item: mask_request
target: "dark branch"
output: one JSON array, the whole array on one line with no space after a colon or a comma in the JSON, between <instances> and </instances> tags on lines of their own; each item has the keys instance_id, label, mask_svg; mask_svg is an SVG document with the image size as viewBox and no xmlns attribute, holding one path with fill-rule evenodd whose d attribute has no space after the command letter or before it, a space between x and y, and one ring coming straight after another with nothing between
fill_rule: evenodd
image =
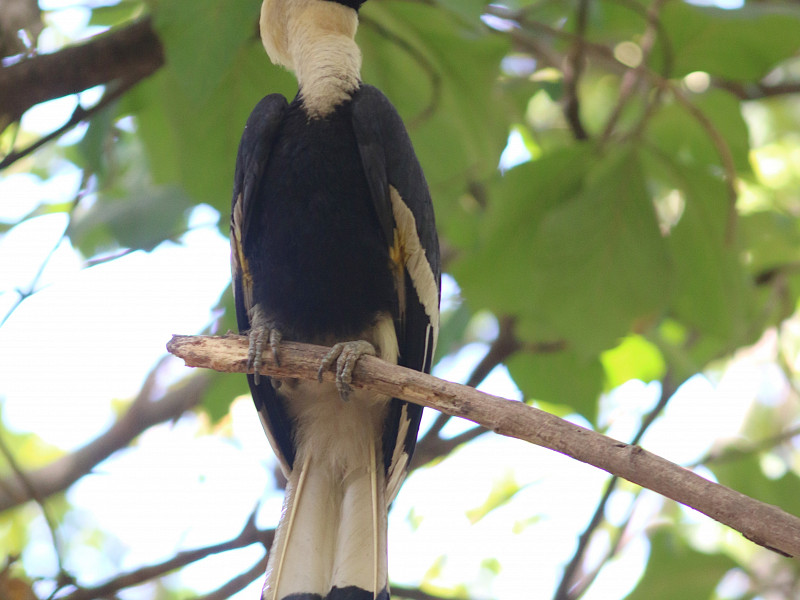
<instances>
[{"instance_id":1,"label":"dark branch","mask_svg":"<svg viewBox=\"0 0 800 600\"><path fill-rule=\"evenodd\" d=\"M114 596L119 591L162 576L170 572L214 554L245 547L255 543L261 543L266 549L271 545L275 530L259 530L251 517L243 530L237 537L225 542L194 550L179 552L172 558L158 564L145 567L136 570L119 576L99 586L88 588L81 588L67 595L60 598L60 600L92 600ZM255 565L248 573L240 577L246 577L250 572L255 570Z\"/></svg>"},{"instance_id":2,"label":"dark branch","mask_svg":"<svg viewBox=\"0 0 800 600\"><path fill-rule=\"evenodd\" d=\"M7 124L16 120L28 109L39 103L116 81L139 81L153 73L164 64L163 48L152 27L150 18L145 18L126 27L97 36L84 43L69 47L51 54L38 55L7 67L0 69L0 123Z\"/></svg>"},{"instance_id":3,"label":"dark branch","mask_svg":"<svg viewBox=\"0 0 800 600\"><path fill-rule=\"evenodd\" d=\"M563 111L567 122L576 140L581 141L587 140L589 136L582 122L580 114L580 105L578 88L579 82L585 63L585 34L587 25L589 0L579 0L576 17L576 32L573 44L563 69L564 83Z\"/></svg>"},{"instance_id":4,"label":"dark branch","mask_svg":"<svg viewBox=\"0 0 800 600\"><path fill-rule=\"evenodd\" d=\"M263 558L247 571L234 578L216 590L206 595L193 599L196 600L226 600L249 585L254 581L264 576L266 570L268 559L268 554L265 554Z\"/></svg>"}]
</instances>

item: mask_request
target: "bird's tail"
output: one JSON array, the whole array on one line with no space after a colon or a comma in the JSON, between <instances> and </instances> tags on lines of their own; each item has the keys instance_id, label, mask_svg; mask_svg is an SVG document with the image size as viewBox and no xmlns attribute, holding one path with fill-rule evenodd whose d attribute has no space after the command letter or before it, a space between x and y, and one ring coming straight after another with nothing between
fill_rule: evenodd
<instances>
[{"instance_id":1,"label":"bird's tail","mask_svg":"<svg viewBox=\"0 0 800 600\"><path fill-rule=\"evenodd\" d=\"M282 516L271 548L262 600L388 600L387 551L387 503L383 468L376 455L380 449L373 446L359 463L336 468L324 454L298 456L288 481Z\"/></svg>"}]
</instances>

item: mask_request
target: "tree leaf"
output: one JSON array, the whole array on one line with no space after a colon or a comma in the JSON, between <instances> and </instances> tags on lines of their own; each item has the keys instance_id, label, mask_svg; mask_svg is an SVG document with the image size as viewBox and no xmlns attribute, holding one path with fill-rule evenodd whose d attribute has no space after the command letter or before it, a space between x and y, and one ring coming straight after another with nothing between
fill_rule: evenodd
<instances>
[{"instance_id":1,"label":"tree leaf","mask_svg":"<svg viewBox=\"0 0 800 600\"><path fill-rule=\"evenodd\" d=\"M685 108L673 102L665 105L647 121L646 138L649 142L678 161L689 164L723 166L722 159L711 135ZM736 171L741 172L750 172L749 143L749 133L741 112L741 106L737 98L725 91L717 89L711 89L704 93L692 96L691 100L712 124L716 133L725 144L730 151Z\"/></svg>"},{"instance_id":2,"label":"tree leaf","mask_svg":"<svg viewBox=\"0 0 800 600\"><path fill-rule=\"evenodd\" d=\"M757 80L763 77L781 61L794 55L800 47L800 37L796 34L800 27L800 10L795 6L748 3L735 11L712 7L698 7L685 2L668 2L662 7L660 22L669 39L669 50L663 43L659 42L653 55L663 65L671 63L670 77L681 77L693 71L704 71L713 76L737 81Z\"/></svg>"},{"instance_id":3,"label":"tree leaf","mask_svg":"<svg viewBox=\"0 0 800 600\"><path fill-rule=\"evenodd\" d=\"M671 268L666 244L660 235L654 211L646 187L641 163L632 149L621 149L601 158L588 174L581 191L576 197L550 211L533 234L532 248L533 268L529 281L528 300L550 325L562 334L576 350L590 355L611 346L631 328L635 320L654 318L666 304L670 290Z\"/></svg>"},{"instance_id":4,"label":"tree leaf","mask_svg":"<svg viewBox=\"0 0 800 600\"><path fill-rule=\"evenodd\" d=\"M224 0L171 0L167 2L161 2L154 14L154 25L164 46L166 60L189 101L196 105L203 105L223 83L239 55L239 50L246 41L255 37L257 31L258 15L257 5L247 2Z\"/></svg>"},{"instance_id":5,"label":"tree leaf","mask_svg":"<svg viewBox=\"0 0 800 600\"><path fill-rule=\"evenodd\" d=\"M508 503L523 487L518 484L511 472L507 472L502 478L495 482L489 494L484 503L477 507L467 510L466 515L470 522L473 525L482 519L494 510Z\"/></svg>"},{"instance_id":6,"label":"tree leaf","mask_svg":"<svg viewBox=\"0 0 800 600\"><path fill-rule=\"evenodd\" d=\"M557 352L517 352L505 362L514 381L523 393L525 398L537 401L568 406L574 411L586 417L590 422L595 423L597 416L597 401L603 387L603 370L598 360L578 356L574 351L565 350Z\"/></svg>"},{"instance_id":7,"label":"tree leaf","mask_svg":"<svg viewBox=\"0 0 800 600\"><path fill-rule=\"evenodd\" d=\"M357 41L364 55L362 73L364 81L380 88L394 104L406 123L437 202L454 201L463 191L464 175L479 179L490 174L496 169L500 153L505 145L508 131L500 103L494 101L495 85L501 60L510 48L506 39L457 23L442 10L420 3L388 1L365 5ZM453 181L461 181L461 186L454 186Z\"/></svg>"},{"instance_id":8,"label":"tree leaf","mask_svg":"<svg viewBox=\"0 0 800 600\"><path fill-rule=\"evenodd\" d=\"M547 211L577 195L581 189L585 175L591 164L593 154L588 146L573 146L516 167L494 180L488 190L489 206L483 218L478 238L472 247L454 260L451 269L459 284L466 300L474 311L487 308L498 314L517 314L530 320L537 309L530 302L530 275L535 258L532 247L533 235ZM532 341L543 339L535 336Z\"/></svg>"},{"instance_id":9,"label":"tree leaf","mask_svg":"<svg viewBox=\"0 0 800 600\"><path fill-rule=\"evenodd\" d=\"M610 390L632 379L636 379L646 382L660 380L666 370L665 360L658 349L644 337L637 335L632 335L623 339L617 347L602 353L601 358L606 380L606 389Z\"/></svg>"},{"instance_id":10,"label":"tree leaf","mask_svg":"<svg viewBox=\"0 0 800 600\"><path fill-rule=\"evenodd\" d=\"M634 591L625 600L673 600L677 598L696 599L709 599L724 574L736 565L733 560L722 554L706 554L693 549L665 528L660 528L650 538L651 552L645 573Z\"/></svg>"},{"instance_id":11,"label":"tree leaf","mask_svg":"<svg viewBox=\"0 0 800 600\"><path fill-rule=\"evenodd\" d=\"M680 320L698 331L727 341L742 340L747 331L754 306L752 288L740 258L741 249L738 240L729 238L730 201L725 184L708 170L687 165L673 165L671 172L672 184L680 189L685 196L685 206L679 221L671 230L667 240L674 267L674 285L670 307ZM651 164L650 174L654 174L658 167Z\"/></svg>"}]
</instances>

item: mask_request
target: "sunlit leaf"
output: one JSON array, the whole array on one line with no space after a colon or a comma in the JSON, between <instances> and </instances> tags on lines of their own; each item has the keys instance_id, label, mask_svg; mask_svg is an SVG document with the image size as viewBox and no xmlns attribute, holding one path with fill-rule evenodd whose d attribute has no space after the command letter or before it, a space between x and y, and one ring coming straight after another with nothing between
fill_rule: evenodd
<instances>
[{"instance_id":1,"label":"sunlit leaf","mask_svg":"<svg viewBox=\"0 0 800 600\"><path fill-rule=\"evenodd\" d=\"M647 382L658 380L664 375L666 368L665 360L658 348L641 336L632 335L625 338L617 347L602 353L601 358L606 380L606 389L612 389L631 379L637 379Z\"/></svg>"},{"instance_id":2,"label":"sunlit leaf","mask_svg":"<svg viewBox=\"0 0 800 600\"><path fill-rule=\"evenodd\" d=\"M504 477L494 483L490 492L483 504L467 511L466 515L471 524L475 524L496 509L508 503L523 487L518 484L512 473L507 472Z\"/></svg>"}]
</instances>

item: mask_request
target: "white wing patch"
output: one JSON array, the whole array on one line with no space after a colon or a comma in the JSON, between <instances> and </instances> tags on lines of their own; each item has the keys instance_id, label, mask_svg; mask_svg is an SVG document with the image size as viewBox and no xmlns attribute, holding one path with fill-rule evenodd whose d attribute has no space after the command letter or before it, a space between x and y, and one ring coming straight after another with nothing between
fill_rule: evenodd
<instances>
[{"instance_id":1,"label":"white wing patch","mask_svg":"<svg viewBox=\"0 0 800 600\"><path fill-rule=\"evenodd\" d=\"M420 241L414 216L394 186L390 186L390 196L394 219L400 239L405 265L417 294L429 320L433 335L431 336L433 346L430 350L430 356L434 355L439 326L439 292L435 277L423 247Z\"/></svg>"}]
</instances>

